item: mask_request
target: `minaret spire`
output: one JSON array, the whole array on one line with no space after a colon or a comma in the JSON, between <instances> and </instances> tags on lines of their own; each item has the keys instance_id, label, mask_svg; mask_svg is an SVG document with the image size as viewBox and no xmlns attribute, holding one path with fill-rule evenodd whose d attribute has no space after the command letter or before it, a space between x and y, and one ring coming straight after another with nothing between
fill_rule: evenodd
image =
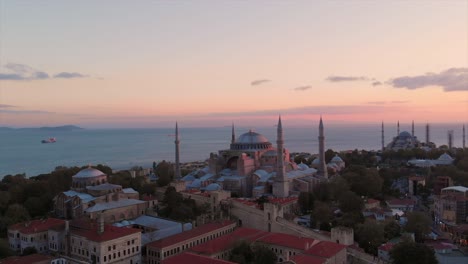
<instances>
[{"instance_id":1,"label":"minaret spire","mask_svg":"<svg viewBox=\"0 0 468 264\"><path fill-rule=\"evenodd\" d=\"M399 136L400 132L400 125L398 120L397 125L397 136Z\"/></svg>"},{"instance_id":2,"label":"minaret spire","mask_svg":"<svg viewBox=\"0 0 468 264\"><path fill-rule=\"evenodd\" d=\"M289 182L286 173L284 163L284 148L283 131L282 127L281 116L279 116L277 128L277 169L276 174L275 181L273 185L273 194L277 197L289 197Z\"/></svg>"},{"instance_id":3,"label":"minaret spire","mask_svg":"<svg viewBox=\"0 0 468 264\"><path fill-rule=\"evenodd\" d=\"M463 125L463 133L462 146L464 150L466 148L465 141L465 125Z\"/></svg>"},{"instance_id":4,"label":"minaret spire","mask_svg":"<svg viewBox=\"0 0 468 264\"><path fill-rule=\"evenodd\" d=\"M382 152L383 152L385 148L384 141L385 143L384 138L384 123L382 120L381 131L381 138Z\"/></svg>"},{"instance_id":5,"label":"minaret spire","mask_svg":"<svg viewBox=\"0 0 468 264\"><path fill-rule=\"evenodd\" d=\"M414 123L414 119L412 122L412 136L414 140L415 134Z\"/></svg>"},{"instance_id":6,"label":"minaret spire","mask_svg":"<svg viewBox=\"0 0 468 264\"><path fill-rule=\"evenodd\" d=\"M175 142L174 140L175 146L175 179L179 180L181 177L180 165L180 161L179 144L180 144L179 135L178 123L176 121L175 134Z\"/></svg>"},{"instance_id":7,"label":"minaret spire","mask_svg":"<svg viewBox=\"0 0 468 264\"><path fill-rule=\"evenodd\" d=\"M235 136L234 123L232 123L232 131L231 144L234 144L235 142Z\"/></svg>"},{"instance_id":8,"label":"minaret spire","mask_svg":"<svg viewBox=\"0 0 468 264\"><path fill-rule=\"evenodd\" d=\"M426 144L428 145L430 141L430 126L428 122L426 125Z\"/></svg>"},{"instance_id":9,"label":"minaret spire","mask_svg":"<svg viewBox=\"0 0 468 264\"><path fill-rule=\"evenodd\" d=\"M318 173L326 178L328 178L328 174L325 159L325 147L324 145L325 141L324 132L324 128L322 118L322 116L320 116L319 130L319 134L318 138L319 142L319 159L320 163Z\"/></svg>"}]
</instances>

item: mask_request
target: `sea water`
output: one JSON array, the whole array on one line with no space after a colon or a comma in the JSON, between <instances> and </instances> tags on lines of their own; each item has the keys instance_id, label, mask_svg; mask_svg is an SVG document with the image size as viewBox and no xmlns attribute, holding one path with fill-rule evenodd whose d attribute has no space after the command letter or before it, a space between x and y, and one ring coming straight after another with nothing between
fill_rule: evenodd
<instances>
[{"instance_id":1,"label":"sea water","mask_svg":"<svg viewBox=\"0 0 468 264\"><path fill-rule=\"evenodd\" d=\"M102 164L107 165L114 169L126 169L135 166L150 167L154 161L158 162L163 160L174 161L174 128L156 128L154 129L88 129L69 131L18 130L0 130L0 178L9 174L25 173L28 177L50 172L57 166L80 166ZM206 160L211 152L229 148L231 137L231 127L205 128L185 128L180 125L180 154L181 162L198 161ZM381 124L377 124L357 125L331 124L325 126L325 148L337 151L358 149L377 150L381 148ZM283 124L285 146L291 152L308 152L313 154L318 152L318 128L310 126L298 127L288 127ZM461 146L462 124L431 124L431 140L438 145L447 144L447 130L454 130L454 146ZM276 146L276 126L253 128L253 130L264 135L272 144ZM396 126L387 125L385 131L385 145L397 134ZM425 141L425 129L423 124L415 127L415 134L420 141ZM237 137L251 129L244 127L236 127L235 132ZM40 140L55 137L58 142L43 144ZM400 125L402 131L407 131L411 133L411 125Z\"/></svg>"}]
</instances>

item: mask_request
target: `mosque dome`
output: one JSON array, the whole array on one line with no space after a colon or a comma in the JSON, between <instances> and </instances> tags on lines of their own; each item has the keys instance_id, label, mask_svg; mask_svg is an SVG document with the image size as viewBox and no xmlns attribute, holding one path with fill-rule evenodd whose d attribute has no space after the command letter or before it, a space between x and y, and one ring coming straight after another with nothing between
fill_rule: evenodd
<instances>
[{"instance_id":1,"label":"mosque dome","mask_svg":"<svg viewBox=\"0 0 468 264\"><path fill-rule=\"evenodd\" d=\"M239 136L239 137L235 142L231 144L231 150L255 150L268 149L272 148L272 144L270 143L266 137L261 134L255 132L251 130L250 131Z\"/></svg>"},{"instance_id":2,"label":"mosque dome","mask_svg":"<svg viewBox=\"0 0 468 264\"><path fill-rule=\"evenodd\" d=\"M441 155L438 159L440 161L453 161L453 159L449 154L445 153Z\"/></svg>"},{"instance_id":3,"label":"mosque dome","mask_svg":"<svg viewBox=\"0 0 468 264\"><path fill-rule=\"evenodd\" d=\"M216 183L211 183L213 184L208 184L210 185L206 186L205 190L208 191L217 191L222 189L220 185Z\"/></svg>"},{"instance_id":4,"label":"mosque dome","mask_svg":"<svg viewBox=\"0 0 468 264\"><path fill-rule=\"evenodd\" d=\"M76 178L91 178L98 177L104 175L106 175L101 171L90 167L85 169L84 169L78 172L77 174L72 177Z\"/></svg>"},{"instance_id":5,"label":"mosque dome","mask_svg":"<svg viewBox=\"0 0 468 264\"><path fill-rule=\"evenodd\" d=\"M264 136L251 130L250 131L241 135L236 142L237 143L245 143L249 144L256 143L269 143L268 139Z\"/></svg>"},{"instance_id":6,"label":"mosque dome","mask_svg":"<svg viewBox=\"0 0 468 264\"><path fill-rule=\"evenodd\" d=\"M301 162L301 163L297 165L299 169L300 170L304 170L309 169L309 166L308 165Z\"/></svg>"},{"instance_id":7,"label":"mosque dome","mask_svg":"<svg viewBox=\"0 0 468 264\"><path fill-rule=\"evenodd\" d=\"M312 161L312 165L320 165L320 160L318 157L316 158Z\"/></svg>"},{"instance_id":8,"label":"mosque dome","mask_svg":"<svg viewBox=\"0 0 468 264\"><path fill-rule=\"evenodd\" d=\"M337 153L331 160L331 163L340 163L344 162L338 155Z\"/></svg>"},{"instance_id":9,"label":"mosque dome","mask_svg":"<svg viewBox=\"0 0 468 264\"><path fill-rule=\"evenodd\" d=\"M402 139L410 138L413 136L408 132L407 131L403 131L399 134L399 138Z\"/></svg>"}]
</instances>

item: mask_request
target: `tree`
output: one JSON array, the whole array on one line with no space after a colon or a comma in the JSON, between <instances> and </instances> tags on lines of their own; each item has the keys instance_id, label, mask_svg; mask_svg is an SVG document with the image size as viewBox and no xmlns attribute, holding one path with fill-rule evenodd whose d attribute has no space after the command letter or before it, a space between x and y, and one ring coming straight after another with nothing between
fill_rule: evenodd
<instances>
[{"instance_id":1,"label":"tree","mask_svg":"<svg viewBox=\"0 0 468 264\"><path fill-rule=\"evenodd\" d=\"M338 176L333 178L332 179L328 184L331 199L335 200L339 200L340 196L344 193L350 190L350 188L348 182L342 177Z\"/></svg>"},{"instance_id":2,"label":"tree","mask_svg":"<svg viewBox=\"0 0 468 264\"><path fill-rule=\"evenodd\" d=\"M384 224L384 235L387 240L391 239L400 235L401 229L400 225L395 221L393 220L391 220Z\"/></svg>"},{"instance_id":3,"label":"tree","mask_svg":"<svg viewBox=\"0 0 468 264\"><path fill-rule=\"evenodd\" d=\"M332 213L330 207L325 203L319 201L315 201L313 211L311 215L311 223L315 223L317 228L319 228L321 224L325 222L329 222L332 218Z\"/></svg>"},{"instance_id":4,"label":"tree","mask_svg":"<svg viewBox=\"0 0 468 264\"><path fill-rule=\"evenodd\" d=\"M341 211L345 213L354 212L361 212L364 206L363 200L357 195L351 191L347 191L340 196L339 203L339 207Z\"/></svg>"},{"instance_id":5,"label":"tree","mask_svg":"<svg viewBox=\"0 0 468 264\"><path fill-rule=\"evenodd\" d=\"M28 212L26 208L20 204L13 204L8 207L8 208L5 214L5 217L12 223L17 223L29 220L30 218L29 212Z\"/></svg>"},{"instance_id":6,"label":"tree","mask_svg":"<svg viewBox=\"0 0 468 264\"><path fill-rule=\"evenodd\" d=\"M356 229L356 239L360 247L362 248L368 253L375 255L378 253L378 248L381 244L385 242L384 233L384 227L378 223L374 220L368 219L363 224L359 224Z\"/></svg>"},{"instance_id":7,"label":"tree","mask_svg":"<svg viewBox=\"0 0 468 264\"><path fill-rule=\"evenodd\" d=\"M408 220L406 224L404 229L408 232L411 232L415 234L415 241L418 242L423 242L424 240L424 236L430 232L431 230L431 224L432 222L429 216L422 212L412 212L408 214Z\"/></svg>"},{"instance_id":8,"label":"tree","mask_svg":"<svg viewBox=\"0 0 468 264\"><path fill-rule=\"evenodd\" d=\"M305 214L313 210L314 206L315 196L314 197L313 193L307 192L301 192L299 195L298 199L298 203L302 213Z\"/></svg>"},{"instance_id":9,"label":"tree","mask_svg":"<svg viewBox=\"0 0 468 264\"><path fill-rule=\"evenodd\" d=\"M253 247L254 258L254 262L252 263L259 264L275 264L277 260L277 256L271 250L264 246L260 245L257 245Z\"/></svg>"},{"instance_id":10,"label":"tree","mask_svg":"<svg viewBox=\"0 0 468 264\"><path fill-rule=\"evenodd\" d=\"M7 240L6 240L2 238L0 240L0 259L6 258L7 257L13 255L13 252L11 250Z\"/></svg>"},{"instance_id":11,"label":"tree","mask_svg":"<svg viewBox=\"0 0 468 264\"><path fill-rule=\"evenodd\" d=\"M27 247L23 249L22 257L23 256L35 254L37 253L37 249L35 247L31 246L29 247Z\"/></svg>"},{"instance_id":12,"label":"tree","mask_svg":"<svg viewBox=\"0 0 468 264\"><path fill-rule=\"evenodd\" d=\"M368 169L363 166L359 166L351 165L342 175L344 179L346 179L350 186L350 190L361 196L374 196L380 193L382 189L383 179L379 175L377 169Z\"/></svg>"},{"instance_id":13,"label":"tree","mask_svg":"<svg viewBox=\"0 0 468 264\"><path fill-rule=\"evenodd\" d=\"M234 246L229 257L229 260L236 263L243 264L247 264L252 262L254 258L254 255L249 243L243 240L240 241L236 243L238 244Z\"/></svg>"},{"instance_id":14,"label":"tree","mask_svg":"<svg viewBox=\"0 0 468 264\"><path fill-rule=\"evenodd\" d=\"M437 264L438 262L434 252L434 250L423 244L405 241L394 246L390 252L391 259L393 264L409 264L418 263L433 264Z\"/></svg>"}]
</instances>

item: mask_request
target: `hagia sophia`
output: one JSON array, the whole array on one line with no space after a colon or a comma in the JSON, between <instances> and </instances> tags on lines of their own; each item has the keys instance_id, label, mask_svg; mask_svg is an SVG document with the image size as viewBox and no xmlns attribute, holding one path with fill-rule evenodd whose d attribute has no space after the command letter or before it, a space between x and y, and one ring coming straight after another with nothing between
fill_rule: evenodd
<instances>
[{"instance_id":1,"label":"hagia sophia","mask_svg":"<svg viewBox=\"0 0 468 264\"><path fill-rule=\"evenodd\" d=\"M343 169L345 165L343 160L336 155L327 166L325 163L324 130L322 118L320 119L319 132L319 155L312 163L313 169L304 163L298 164L291 160L289 149L284 147L283 130L281 117L278 118L276 147L264 136L251 130L236 138L234 124L232 128L231 141L229 149L220 150L216 153L211 153L206 168L193 172L183 177L175 176L185 182L187 189L194 189L211 191L216 190L226 190L243 197L256 197L264 195L271 195L277 197L287 197L291 195L297 195L301 192L308 192L312 191L313 186L328 178L328 172L329 168L336 171ZM176 157L178 154L178 129L176 125Z\"/></svg>"}]
</instances>

